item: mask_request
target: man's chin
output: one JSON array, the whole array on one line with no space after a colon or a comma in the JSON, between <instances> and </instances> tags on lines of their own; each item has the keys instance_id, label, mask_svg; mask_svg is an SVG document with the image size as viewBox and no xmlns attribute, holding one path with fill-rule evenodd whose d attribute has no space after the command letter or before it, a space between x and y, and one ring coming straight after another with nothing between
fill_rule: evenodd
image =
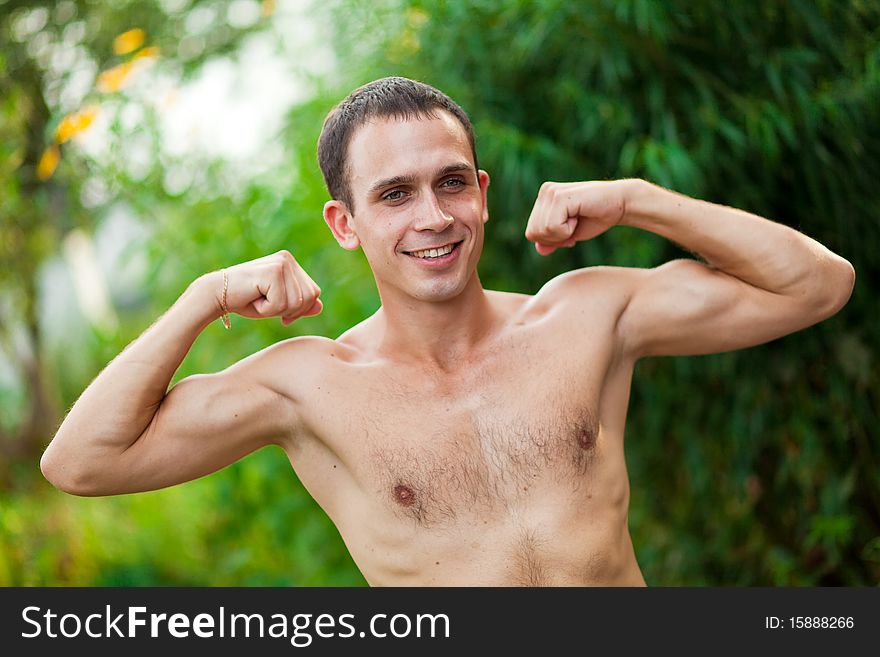
<instances>
[{"instance_id":1,"label":"man's chin","mask_svg":"<svg viewBox=\"0 0 880 657\"><path fill-rule=\"evenodd\" d=\"M455 299L461 295L463 291L463 287L450 290L441 290L421 291L411 294L413 298L421 302L430 303L441 303L451 301Z\"/></svg>"},{"instance_id":2,"label":"man's chin","mask_svg":"<svg viewBox=\"0 0 880 657\"><path fill-rule=\"evenodd\" d=\"M418 301L432 303L440 303L453 300L460 296L465 290L467 285L467 281L450 281L438 282L426 286L409 290L409 296Z\"/></svg>"}]
</instances>

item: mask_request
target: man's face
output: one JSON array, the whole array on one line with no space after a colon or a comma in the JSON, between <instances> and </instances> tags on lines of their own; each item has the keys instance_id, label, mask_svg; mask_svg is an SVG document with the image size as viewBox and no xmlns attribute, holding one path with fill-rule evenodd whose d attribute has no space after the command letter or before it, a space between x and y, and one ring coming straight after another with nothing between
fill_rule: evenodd
<instances>
[{"instance_id":1,"label":"man's face","mask_svg":"<svg viewBox=\"0 0 880 657\"><path fill-rule=\"evenodd\" d=\"M487 221L486 190L489 180L488 174L475 170L470 144L463 128L453 116L439 110L436 117L403 121L390 118L374 120L359 129L350 141L348 157L351 194L356 211L350 219L350 226L363 250L383 293L394 290L423 301L443 301L459 295L475 273L483 242L483 225Z\"/></svg>"}]
</instances>

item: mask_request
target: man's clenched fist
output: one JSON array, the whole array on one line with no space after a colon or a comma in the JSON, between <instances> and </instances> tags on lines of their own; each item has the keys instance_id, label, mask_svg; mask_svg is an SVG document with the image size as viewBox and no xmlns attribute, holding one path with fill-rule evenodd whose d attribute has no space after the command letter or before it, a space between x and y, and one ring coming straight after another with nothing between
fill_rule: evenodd
<instances>
[{"instance_id":1,"label":"man's clenched fist","mask_svg":"<svg viewBox=\"0 0 880 657\"><path fill-rule=\"evenodd\" d=\"M542 185L529 218L525 234L527 239L533 242L539 254L548 255L560 247L572 247L576 242L592 239L620 222L625 212L625 197L632 180L614 180L565 183L546 182Z\"/></svg>"},{"instance_id":2,"label":"man's clenched fist","mask_svg":"<svg viewBox=\"0 0 880 657\"><path fill-rule=\"evenodd\" d=\"M322 303L319 298L321 290L286 249L274 254L236 265L226 269L228 280L226 304L229 311L245 317L257 319L279 316L285 327L300 317L318 315L322 309ZM221 308L222 284L217 291L217 308Z\"/></svg>"}]
</instances>

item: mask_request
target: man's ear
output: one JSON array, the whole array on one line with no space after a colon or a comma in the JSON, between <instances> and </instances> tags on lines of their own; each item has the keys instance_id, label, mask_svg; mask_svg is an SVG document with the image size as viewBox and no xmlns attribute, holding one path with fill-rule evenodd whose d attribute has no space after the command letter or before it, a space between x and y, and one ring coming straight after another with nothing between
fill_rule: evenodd
<instances>
[{"instance_id":1,"label":"man's ear","mask_svg":"<svg viewBox=\"0 0 880 657\"><path fill-rule=\"evenodd\" d=\"M347 250L354 250L358 248L360 243L353 226L352 215L344 202L337 200L330 200L324 204L323 214L325 221L339 244L343 248Z\"/></svg>"},{"instance_id":2,"label":"man's ear","mask_svg":"<svg viewBox=\"0 0 880 657\"><path fill-rule=\"evenodd\" d=\"M482 169L478 171L478 179L481 191L482 201L482 221L485 225L489 218L487 199L487 190L490 183L490 178L488 173Z\"/></svg>"}]
</instances>

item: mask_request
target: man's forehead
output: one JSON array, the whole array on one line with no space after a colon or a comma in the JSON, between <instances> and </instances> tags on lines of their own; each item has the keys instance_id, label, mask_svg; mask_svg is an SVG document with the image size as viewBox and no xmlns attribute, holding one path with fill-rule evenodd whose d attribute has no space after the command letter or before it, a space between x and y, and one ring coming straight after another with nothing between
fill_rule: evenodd
<instances>
[{"instance_id":1,"label":"man's forehead","mask_svg":"<svg viewBox=\"0 0 880 657\"><path fill-rule=\"evenodd\" d=\"M375 181L396 176L408 176L426 174L442 169L450 164L464 161L470 163L473 169L473 159L469 140L464 128L456 118L444 110L437 110L433 116L415 117L407 119L384 117L371 119L357 130L351 139L348 156L348 164L352 185L362 191L370 187Z\"/></svg>"},{"instance_id":2,"label":"man's forehead","mask_svg":"<svg viewBox=\"0 0 880 657\"><path fill-rule=\"evenodd\" d=\"M408 130L416 132L426 132L444 130L451 135L468 143L466 131L457 118L449 112L441 108L437 108L428 113L411 115L406 117L393 115L383 116L374 116L367 119L356 129L351 139L352 143L359 140L366 140Z\"/></svg>"}]
</instances>

